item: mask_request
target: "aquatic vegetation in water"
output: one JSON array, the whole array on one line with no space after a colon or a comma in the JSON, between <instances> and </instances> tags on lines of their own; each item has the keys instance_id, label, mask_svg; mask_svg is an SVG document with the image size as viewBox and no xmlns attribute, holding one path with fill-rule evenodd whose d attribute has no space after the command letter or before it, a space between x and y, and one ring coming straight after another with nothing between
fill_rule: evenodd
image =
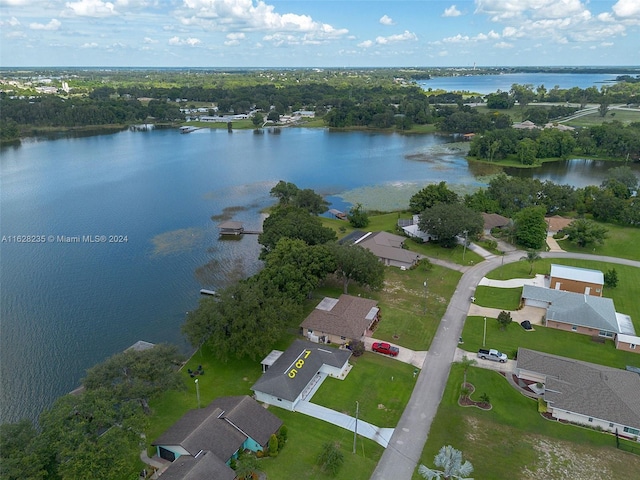
<instances>
[{"instance_id":1,"label":"aquatic vegetation in water","mask_svg":"<svg viewBox=\"0 0 640 480\"><path fill-rule=\"evenodd\" d=\"M165 255L182 252L191 249L201 242L204 237L205 233L204 229L192 227L193 228L182 229L166 232L154 236L151 240L154 247L153 255Z\"/></svg>"}]
</instances>

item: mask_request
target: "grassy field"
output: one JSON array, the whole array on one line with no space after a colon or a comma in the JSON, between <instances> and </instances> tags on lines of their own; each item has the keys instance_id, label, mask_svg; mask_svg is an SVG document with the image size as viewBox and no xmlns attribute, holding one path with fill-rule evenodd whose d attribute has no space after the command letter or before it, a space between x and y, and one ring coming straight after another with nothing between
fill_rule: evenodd
<instances>
[{"instance_id":1,"label":"grassy field","mask_svg":"<svg viewBox=\"0 0 640 480\"><path fill-rule=\"evenodd\" d=\"M605 122L609 122L616 120L626 125L631 123L640 121L640 110L633 111L623 110L610 110L605 117L601 117L597 112L579 117L573 120L566 122L566 125L577 127L588 127L596 125L600 125Z\"/></svg>"},{"instance_id":2,"label":"grassy field","mask_svg":"<svg viewBox=\"0 0 640 480\"><path fill-rule=\"evenodd\" d=\"M414 367L390 358L367 351L363 356L349 360L353 365L353 369L343 381L328 377L313 398L313 402L355 417L356 401L359 401L359 418L376 426L393 428L399 420L409 399L415 383L415 379L413 375Z\"/></svg>"},{"instance_id":3,"label":"grassy field","mask_svg":"<svg viewBox=\"0 0 640 480\"><path fill-rule=\"evenodd\" d=\"M483 286L477 286L475 293L475 303L483 307L493 308L497 308L505 310L517 310L520 304L520 300L522 295L522 287L514 288L502 288Z\"/></svg>"},{"instance_id":4,"label":"grassy field","mask_svg":"<svg viewBox=\"0 0 640 480\"><path fill-rule=\"evenodd\" d=\"M617 368L624 368L628 365L640 365L640 359L637 353L627 352L616 349L613 340L608 340L603 344L592 341L590 336L534 325L534 330L526 331L516 322L511 323L505 330L500 330L497 320L487 317L486 344L487 348L495 348L507 354L510 358L514 358L514 353L521 347ZM464 342L460 347L467 351L475 352L482 347L484 324L483 317L477 316L471 316L466 319L462 335Z\"/></svg>"},{"instance_id":5,"label":"grassy field","mask_svg":"<svg viewBox=\"0 0 640 480\"><path fill-rule=\"evenodd\" d=\"M558 241L561 248L569 252L584 253L625 258L640 261L640 228L623 227L612 224L598 222L598 225L604 226L608 231L608 236L602 245L593 246L582 248L567 240L562 240Z\"/></svg>"},{"instance_id":6,"label":"grassy field","mask_svg":"<svg viewBox=\"0 0 640 480\"><path fill-rule=\"evenodd\" d=\"M471 398L478 399L484 392L489 396L493 409L485 411L472 407L460 407L457 402L463 377L462 367L454 364L435 420L432 425L420 462L434 468L433 458L441 446L450 444L463 452L463 458L470 461L474 467L473 477L478 479L507 480L513 479L584 480L596 478L636 478L640 467L640 457L615 449L615 437L584 428L544 420L537 412L537 403L515 391L501 375L495 372L478 368L469 368L467 379L477 388ZM421 478L416 472L412 477L417 480Z\"/></svg>"}]
</instances>

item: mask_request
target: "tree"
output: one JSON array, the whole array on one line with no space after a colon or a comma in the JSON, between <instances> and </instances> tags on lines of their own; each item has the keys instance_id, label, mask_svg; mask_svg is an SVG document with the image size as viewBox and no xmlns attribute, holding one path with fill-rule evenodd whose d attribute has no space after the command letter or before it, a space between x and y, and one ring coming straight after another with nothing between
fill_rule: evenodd
<instances>
[{"instance_id":1,"label":"tree","mask_svg":"<svg viewBox=\"0 0 640 480\"><path fill-rule=\"evenodd\" d=\"M302 240L309 245L316 245L323 244L336 239L336 233L331 229L323 226L321 221L318 217L310 215L307 211L296 207L280 207L275 210L269 216L263 223L263 232L258 237L258 242L264 247L260 257L264 259L269 252L274 248L279 240L283 237Z\"/></svg>"},{"instance_id":2,"label":"tree","mask_svg":"<svg viewBox=\"0 0 640 480\"><path fill-rule=\"evenodd\" d=\"M284 331L285 327L300 316L302 307L300 303L280 293L270 284L265 285L255 278L251 278L222 290L216 299L203 299L196 310L188 314L182 330L195 348L207 343L218 359L225 360L232 355L238 358L248 357L254 360L265 356Z\"/></svg>"},{"instance_id":3,"label":"tree","mask_svg":"<svg viewBox=\"0 0 640 480\"><path fill-rule=\"evenodd\" d=\"M270 283L275 286L277 290L289 298L300 302L304 301L305 297L318 287L321 281L330 273L335 271L336 265L332 250L328 246L322 245L309 246L302 240L283 237L278 242L273 250L266 255L264 268L257 274L262 283Z\"/></svg>"},{"instance_id":4,"label":"tree","mask_svg":"<svg viewBox=\"0 0 640 480\"><path fill-rule=\"evenodd\" d=\"M467 480L474 480L468 477L473 471L473 465L468 461L462 462L462 453L451 446L452 445L442 446L439 452L434 458L434 464L438 467L442 468L443 471L433 470L421 464L418 468L418 472L422 477L430 480L443 478L446 480L452 479Z\"/></svg>"},{"instance_id":5,"label":"tree","mask_svg":"<svg viewBox=\"0 0 640 480\"><path fill-rule=\"evenodd\" d=\"M348 245L334 244L333 249L336 262L336 275L342 279L344 295L348 293L348 285L352 281L375 290L382 287L384 278L384 266L374 254L368 250L357 245Z\"/></svg>"},{"instance_id":6,"label":"tree","mask_svg":"<svg viewBox=\"0 0 640 480\"><path fill-rule=\"evenodd\" d=\"M599 115L604 118L609 110L610 103L610 99L607 96L603 97L599 105L598 110Z\"/></svg>"},{"instance_id":7,"label":"tree","mask_svg":"<svg viewBox=\"0 0 640 480\"><path fill-rule=\"evenodd\" d=\"M537 261L541 259L540 255L537 251L533 250L528 250L526 256L521 257L521 260L525 260L529 262L530 264L530 270L529 275L531 275L533 270L534 264Z\"/></svg>"},{"instance_id":8,"label":"tree","mask_svg":"<svg viewBox=\"0 0 640 480\"><path fill-rule=\"evenodd\" d=\"M269 456L275 457L278 453L278 439L275 433L270 436L268 445L269 451Z\"/></svg>"},{"instance_id":9,"label":"tree","mask_svg":"<svg viewBox=\"0 0 640 480\"><path fill-rule=\"evenodd\" d=\"M544 247L547 234L547 224L545 220L545 207L529 207L523 209L515 215L514 220L515 238L518 243L530 249L540 249Z\"/></svg>"},{"instance_id":10,"label":"tree","mask_svg":"<svg viewBox=\"0 0 640 480\"><path fill-rule=\"evenodd\" d=\"M576 219L569 225L563 229L564 233L568 236L568 240L574 243L580 247L585 247L589 245L602 244L607 236L608 230L604 227L589 219Z\"/></svg>"},{"instance_id":11,"label":"tree","mask_svg":"<svg viewBox=\"0 0 640 480\"><path fill-rule=\"evenodd\" d=\"M277 123L280 119L280 115L277 110L272 110L268 113L267 118L268 120Z\"/></svg>"},{"instance_id":12,"label":"tree","mask_svg":"<svg viewBox=\"0 0 640 480\"><path fill-rule=\"evenodd\" d=\"M278 200L280 205L289 205L294 197L296 196L299 190L295 184L281 180L270 190L270 196L276 197Z\"/></svg>"},{"instance_id":13,"label":"tree","mask_svg":"<svg viewBox=\"0 0 640 480\"><path fill-rule=\"evenodd\" d=\"M38 451L37 444L38 433L30 420L24 419L16 423L0 425L0 478L8 480L38 480L47 478L46 463L46 458Z\"/></svg>"},{"instance_id":14,"label":"tree","mask_svg":"<svg viewBox=\"0 0 640 480\"><path fill-rule=\"evenodd\" d=\"M537 150L537 145L535 141L529 138L526 138L518 143L516 152L520 161L524 165L531 165L535 164L536 160Z\"/></svg>"},{"instance_id":15,"label":"tree","mask_svg":"<svg viewBox=\"0 0 640 480\"><path fill-rule=\"evenodd\" d=\"M182 378L176 368L183 360L183 356L174 345L158 344L152 348L140 351L129 349L115 355L88 370L87 375L82 382L84 387L88 390L108 389L111 393L111 397L120 402L129 401L134 401L140 405L145 414L151 414L148 401L166 390L184 388Z\"/></svg>"},{"instance_id":16,"label":"tree","mask_svg":"<svg viewBox=\"0 0 640 480\"><path fill-rule=\"evenodd\" d=\"M613 268L604 273L604 285L608 287L614 288L617 287L618 283L618 277L617 272L615 268Z\"/></svg>"},{"instance_id":17,"label":"tree","mask_svg":"<svg viewBox=\"0 0 640 480\"><path fill-rule=\"evenodd\" d=\"M311 189L303 189L296 192L293 197L293 205L304 210L305 210L311 214L316 215L322 214L328 210L329 203L320 195Z\"/></svg>"},{"instance_id":18,"label":"tree","mask_svg":"<svg viewBox=\"0 0 640 480\"><path fill-rule=\"evenodd\" d=\"M602 187L607 187L615 182L624 185L627 189L627 193L624 198L630 198L634 191L638 190L638 178L632 169L627 166L618 166L610 169L607 173L607 177L602 183Z\"/></svg>"},{"instance_id":19,"label":"tree","mask_svg":"<svg viewBox=\"0 0 640 480\"><path fill-rule=\"evenodd\" d=\"M264 118L262 114L258 112L257 112L253 115L252 120L253 125L257 127L262 125L264 122Z\"/></svg>"},{"instance_id":20,"label":"tree","mask_svg":"<svg viewBox=\"0 0 640 480\"><path fill-rule=\"evenodd\" d=\"M456 237L463 234L466 230L466 235L471 238L481 233L483 229L484 223L481 214L461 204L457 203L450 204L440 203L424 211L419 218L419 227L423 232L427 232L437 237L437 242L446 248L450 248L456 245L457 241Z\"/></svg>"},{"instance_id":21,"label":"tree","mask_svg":"<svg viewBox=\"0 0 640 480\"><path fill-rule=\"evenodd\" d=\"M246 453L242 453L237 460L235 472L237 480L252 480L258 472L258 462L256 458L253 454Z\"/></svg>"},{"instance_id":22,"label":"tree","mask_svg":"<svg viewBox=\"0 0 640 480\"><path fill-rule=\"evenodd\" d=\"M428 208L430 208L439 203L447 203L449 204L458 202L458 195L447 187L446 182L442 181L440 183L428 185L412 196L409 203L409 208L411 212L416 214L422 212Z\"/></svg>"},{"instance_id":23,"label":"tree","mask_svg":"<svg viewBox=\"0 0 640 480\"><path fill-rule=\"evenodd\" d=\"M347 216L349 223L355 228L362 228L367 227L369 223L368 213L364 210L362 205L359 202L356 206L351 208Z\"/></svg>"},{"instance_id":24,"label":"tree","mask_svg":"<svg viewBox=\"0 0 640 480\"><path fill-rule=\"evenodd\" d=\"M330 441L323 444L322 449L317 459L318 464L322 470L332 476L336 476L344 462L344 456L340 449L340 443Z\"/></svg>"},{"instance_id":25,"label":"tree","mask_svg":"<svg viewBox=\"0 0 640 480\"><path fill-rule=\"evenodd\" d=\"M464 378L463 387L466 387L467 383L466 378L467 372L470 367L477 364L476 360L468 357L467 355L463 355L462 360L461 358L460 364L462 365L464 374Z\"/></svg>"},{"instance_id":26,"label":"tree","mask_svg":"<svg viewBox=\"0 0 640 480\"><path fill-rule=\"evenodd\" d=\"M498 315L497 320L501 330L505 330L507 326L511 323L512 323L512 318L510 313L505 311L501 311Z\"/></svg>"}]
</instances>

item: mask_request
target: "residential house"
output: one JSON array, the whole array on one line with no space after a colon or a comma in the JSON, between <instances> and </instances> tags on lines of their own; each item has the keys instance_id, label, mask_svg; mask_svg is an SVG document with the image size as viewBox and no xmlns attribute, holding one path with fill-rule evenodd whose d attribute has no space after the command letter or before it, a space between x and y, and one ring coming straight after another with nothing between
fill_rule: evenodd
<instances>
[{"instance_id":1,"label":"residential house","mask_svg":"<svg viewBox=\"0 0 640 480\"><path fill-rule=\"evenodd\" d=\"M547 230L549 234L555 234L559 232L568 226L572 223L574 219L568 218L563 217L558 215L548 217L544 217L547 224Z\"/></svg>"},{"instance_id":2,"label":"residential house","mask_svg":"<svg viewBox=\"0 0 640 480\"><path fill-rule=\"evenodd\" d=\"M604 276L601 271L583 268L552 264L550 272L550 288L560 290L602 297L604 282Z\"/></svg>"},{"instance_id":3,"label":"residential house","mask_svg":"<svg viewBox=\"0 0 640 480\"><path fill-rule=\"evenodd\" d=\"M302 340L295 340L292 345L273 362L262 376L251 388L254 392L257 400L295 412L296 406L300 401L309 399L327 376L343 379L347 374L350 368L348 361L351 355L351 351L346 349L339 349L316 344Z\"/></svg>"},{"instance_id":4,"label":"residential house","mask_svg":"<svg viewBox=\"0 0 640 480\"><path fill-rule=\"evenodd\" d=\"M235 473L229 466L231 459L236 457L241 450L261 451L267 448L270 436L278 431L283 422L251 398L245 395L241 396L220 397L204 408L189 411L151 444L156 447L158 456L174 463L163 474L163 478L188 479L196 480L202 478L231 479L235 478ZM200 471L207 471L209 476L201 477Z\"/></svg>"},{"instance_id":5,"label":"residential house","mask_svg":"<svg viewBox=\"0 0 640 480\"><path fill-rule=\"evenodd\" d=\"M497 228L503 228L507 227L511 223L510 219L501 215L494 213L484 213L483 211L482 215L484 224L483 229L485 235L489 235L492 229Z\"/></svg>"},{"instance_id":6,"label":"residential house","mask_svg":"<svg viewBox=\"0 0 640 480\"><path fill-rule=\"evenodd\" d=\"M352 340L360 340L365 336L371 334L379 320L379 309L375 300L352 296L344 294L337 299L329 297L324 298L300 325L303 336L314 342L343 344Z\"/></svg>"},{"instance_id":7,"label":"residential house","mask_svg":"<svg viewBox=\"0 0 640 480\"><path fill-rule=\"evenodd\" d=\"M640 353L640 336L630 335L619 333L621 334L616 335L615 344L617 349L636 353Z\"/></svg>"},{"instance_id":8,"label":"residential house","mask_svg":"<svg viewBox=\"0 0 640 480\"><path fill-rule=\"evenodd\" d=\"M402 268L409 268L415 265L420 257L415 253L404 248L405 237L385 232L369 232L353 243L367 249L375 255L387 266L394 266Z\"/></svg>"},{"instance_id":9,"label":"residential house","mask_svg":"<svg viewBox=\"0 0 640 480\"><path fill-rule=\"evenodd\" d=\"M398 225L408 237L417 238L425 242L436 240L435 236L427 232L420 230L419 223L419 215L414 214L411 219L398 219Z\"/></svg>"},{"instance_id":10,"label":"residential house","mask_svg":"<svg viewBox=\"0 0 640 480\"><path fill-rule=\"evenodd\" d=\"M638 441L640 437L640 375L633 372L603 366L521 348L519 348L517 357L516 374L521 379L544 384L543 398L547 404L548 412L557 420L571 422L611 432L618 432L620 436Z\"/></svg>"}]
</instances>

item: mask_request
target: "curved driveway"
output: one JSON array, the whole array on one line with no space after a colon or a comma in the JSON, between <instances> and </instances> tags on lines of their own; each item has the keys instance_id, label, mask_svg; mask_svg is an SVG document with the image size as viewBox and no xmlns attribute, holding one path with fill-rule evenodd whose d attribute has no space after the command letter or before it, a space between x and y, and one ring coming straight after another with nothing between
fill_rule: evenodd
<instances>
[{"instance_id":1,"label":"curved driveway","mask_svg":"<svg viewBox=\"0 0 640 480\"><path fill-rule=\"evenodd\" d=\"M493 257L466 270L462 277L439 326L426 357L411 397L389 443L372 476L372 480L406 480L411 479L418 463L433 420L435 416L445 388L457 346L470 305L470 298L482 277L502 264L503 257ZM549 252L540 254L544 258L572 258L608 262L627 265L640 268L640 262L612 257L606 257L584 254ZM525 253L521 251L514 251L504 255L504 263L511 263L520 260Z\"/></svg>"}]
</instances>

